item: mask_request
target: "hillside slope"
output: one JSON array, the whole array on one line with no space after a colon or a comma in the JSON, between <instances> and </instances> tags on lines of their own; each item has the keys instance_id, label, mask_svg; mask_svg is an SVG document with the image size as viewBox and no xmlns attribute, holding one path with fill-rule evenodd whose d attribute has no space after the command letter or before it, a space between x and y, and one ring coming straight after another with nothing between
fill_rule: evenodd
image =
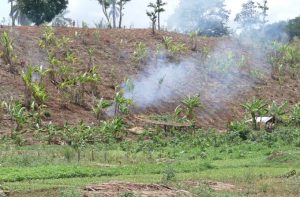
<instances>
[{"instance_id":1,"label":"hillside slope","mask_svg":"<svg viewBox=\"0 0 300 197\"><path fill-rule=\"evenodd\" d=\"M284 77L284 83L280 84L278 80L271 78L270 67L267 63L266 56L259 53L257 48L249 48L236 41L226 38L197 38L197 51L190 50L191 40L188 36L166 32L160 32L152 37L151 31L143 29L127 30L107 30L64 28L55 29L57 38L64 36L71 39L71 50L77 54L79 61L74 65L79 71L87 68L89 60L88 52L89 48L94 48L94 63L102 79L93 90L98 98L113 99L116 86L121 85L128 78L132 78L137 89L137 104L134 108L133 112L145 114L173 112L176 106L188 95L199 94L203 103L204 107L196 111L197 117L197 125L206 128L211 127L221 129L225 128L227 123L235 119L241 119L244 115L240 105L254 96L270 101L275 100L279 102L287 101L292 104L299 102L300 98L300 86L298 80L288 76ZM46 50L40 48L38 44L42 36L42 28L34 27L17 27L12 30L8 28L0 28L0 34L7 30L13 39L17 61L17 73L11 74L8 68L0 57L0 100L8 100L12 97L16 99L23 99L24 86L20 76L21 70L28 64L49 66ZM88 123L96 122L91 107L95 98L90 91L86 91L86 105L80 106L70 103L67 108L62 108L60 104L62 97L56 86L47 79L46 88L49 97L46 102L47 110L52 116L44 120L60 125L66 123L74 124L84 121ZM183 43L187 46L188 50L184 52L175 60L169 57L164 48L163 37L172 37L174 42ZM135 46L140 42L145 43L149 53L143 64L137 65L133 60ZM5 133L12 127L11 122L4 118L0 123L0 133ZM152 88L161 78L163 82L161 89ZM154 55L159 47L162 51L159 56Z\"/></svg>"}]
</instances>

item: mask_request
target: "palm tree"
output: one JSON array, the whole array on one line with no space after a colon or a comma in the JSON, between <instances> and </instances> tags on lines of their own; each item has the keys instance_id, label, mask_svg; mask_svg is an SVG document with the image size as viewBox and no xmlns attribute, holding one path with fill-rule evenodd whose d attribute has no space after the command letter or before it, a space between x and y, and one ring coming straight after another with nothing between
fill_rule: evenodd
<instances>
[{"instance_id":1,"label":"palm tree","mask_svg":"<svg viewBox=\"0 0 300 197\"><path fill-rule=\"evenodd\" d=\"M157 0L156 3L157 12L158 22L158 30L160 30L160 13L165 11L166 10L162 7L166 5L166 3L161 0Z\"/></svg>"},{"instance_id":2,"label":"palm tree","mask_svg":"<svg viewBox=\"0 0 300 197\"><path fill-rule=\"evenodd\" d=\"M109 28L111 28L111 25L110 16L108 12L108 10L111 4L109 0L98 0L98 1L102 8L102 11L107 21Z\"/></svg>"},{"instance_id":3,"label":"palm tree","mask_svg":"<svg viewBox=\"0 0 300 197\"><path fill-rule=\"evenodd\" d=\"M30 25L32 23L27 17L23 12L22 14L20 7L18 3L18 1L14 0L8 0L8 3L12 4L11 5L10 17L12 18L12 26L15 26L15 23L17 19L17 23L21 25ZM14 3L15 1L15 5Z\"/></svg>"}]
</instances>

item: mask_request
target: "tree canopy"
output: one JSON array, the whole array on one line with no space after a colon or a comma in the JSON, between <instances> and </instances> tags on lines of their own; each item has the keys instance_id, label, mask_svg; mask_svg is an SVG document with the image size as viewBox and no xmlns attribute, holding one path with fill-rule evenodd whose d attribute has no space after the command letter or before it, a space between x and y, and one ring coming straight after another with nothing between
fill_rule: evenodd
<instances>
[{"instance_id":1,"label":"tree canopy","mask_svg":"<svg viewBox=\"0 0 300 197\"><path fill-rule=\"evenodd\" d=\"M228 29L227 25L229 17L230 11L225 8L225 4L224 0L209 0L211 1L203 0L180 0L179 7L175 10L175 14L171 18L168 25L173 28L182 32L186 32L197 31L202 35L211 36L222 36L228 34Z\"/></svg>"},{"instance_id":2,"label":"tree canopy","mask_svg":"<svg viewBox=\"0 0 300 197\"><path fill-rule=\"evenodd\" d=\"M297 17L294 19L293 19L288 22L287 31L289 35L290 38L297 37L295 36L300 37L300 16L298 17Z\"/></svg>"},{"instance_id":3,"label":"tree canopy","mask_svg":"<svg viewBox=\"0 0 300 197\"><path fill-rule=\"evenodd\" d=\"M36 25L40 25L46 22L51 22L53 18L57 15L61 13L66 9L68 4L68 0L17 0L17 2L22 13L26 15L28 19L35 23Z\"/></svg>"}]
</instances>

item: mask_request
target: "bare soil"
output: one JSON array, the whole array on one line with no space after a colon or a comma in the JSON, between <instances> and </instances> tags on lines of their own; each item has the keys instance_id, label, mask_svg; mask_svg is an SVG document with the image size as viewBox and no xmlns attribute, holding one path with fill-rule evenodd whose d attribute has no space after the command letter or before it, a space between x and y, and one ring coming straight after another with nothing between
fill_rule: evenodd
<instances>
[{"instance_id":1,"label":"bare soil","mask_svg":"<svg viewBox=\"0 0 300 197\"><path fill-rule=\"evenodd\" d=\"M94 197L98 196L105 197L118 197L125 194L125 193L129 193L133 194L137 196L146 197L174 197L176 196L189 197L193 195L191 193L187 191L179 190L174 189L167 186L155 184L143 184L131 183L117 182L113 182L111 183L105 183L100 185L94 186L89 186L85 187L84 192L85 190L84 196L87 197Z\"/></svg>"},{"instance_id":2,"label":"bare soil","mask_svg":"<svg viewBox=\"0 0 300 197\"><path fill-rule=\"evenodd\" d=\"M115 87L121 84L127 77L138 75L144 68L134 66L132 58L134 47L137 43L141 42L145 43L148 48L154 51L158 45L161 45L164 36L170 36L177 42L182 42L189 46L190 42L189 36L168 32L159 32L153 36L150 29L132 29L104 30L69 28L57 28L56 33L58 37L67 36L73 38L71 48L76 51L82 62L77 65L79 69L84 69L87 67L88 57L87 52L89 48L95 48L95 64L99 66L99 72L101 75L101 81L97 86L96 91L101 98L110 99L114 98ZM282 84L268 76L261 81L254 82L246 77L230 87L217 77L211 76L211 80L205 85L211 87L211 92L224 89L231 90L240 89L233 97L225 97L220 100L214 100L209 96L200 97L205 107L196 111L197 117L197 126L204 128L209 128L224 129L230 121L244 118L244 113L240 105L254 96L269 102L273 100L280 102L286 101L290 104L294 104L300 102L300 87L299 80L292 79L291 77L285 77ZM12 30L7 27L0 29L0 34L5 31L9 31L14 41L14 45L17 56L17 65L18 74L11 74L8 70L8 68L0 57L0 101L5 100L9 100L12 96L16 99L22 99L23 95L24 87L20 74L24 64L43 65L48 65L46 52L38 47L38 42L41 37L41 28L37 27L16 27ZM49 96L47 103L47 111L52 115L44 122L52 122L58 125L62 125L66 122L70 124L76 124L82 121L88 123L97 122L91 110L91 106L94 98L86 91L86 106L80 106L71 104L66 108L60 107L61 94L53 84L47 81L46 86ZM201 88L204 84L195 76L191 78L191 83L185 85L185 90L178 90L174 99L146 109L135 111L139 114L155 114L172 113L181 100L186 96L188 91L195 93L206 94ZM214 49L220 42L224 43L225 49L232 41L228 38L198 38L198 44L199 48L207 48ZM14 125L5 116L0 121L0 135L7 133ZM240 52L250 56L248 66L256 67L258 63L255 58L251 58L251 54L245 49ZM144 126L144 123L136 121L133 116L126 119L134 126ZM190 50L182 56L191 57L201 56L201 52L194 52ZM80 38L74 38L75 32L85 35ZM99 37L95 38L96 32ZM242 89L243 86L248 88Z\"/></svg>"}]
</instances>

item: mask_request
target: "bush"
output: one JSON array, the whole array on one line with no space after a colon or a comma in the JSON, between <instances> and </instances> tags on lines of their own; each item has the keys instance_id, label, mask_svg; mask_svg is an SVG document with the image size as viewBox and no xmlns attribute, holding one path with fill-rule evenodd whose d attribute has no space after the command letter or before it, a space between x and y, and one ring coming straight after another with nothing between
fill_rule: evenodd
<instances>
[{"instance_id":1,"label":"bush","mask_svg":"<svg viewBox=\"0 0 300 197\"><path fill-rule=\"evenodd\" d=\"M300 17L296 17L296 18L289 21L288 23L287 30L288 34L291 39L296 36L299 37L300 37Z\"/></svg>"},{"instance_id":2,"label":"bush","mask_svg":"<svg viewBox=\"0 0 300 197\"><path fill-rule=\"evenodd\" d=\"M169 165L163 172L162 182L167 182L174 181L176 176L176 173L174 169Z\"/></svg>"},{"instance_id":3,"label":"bush","mask_svg":"<svg viewBox=\"0 0 300 197\"><path fill-rule=\"evenodd\" d=\"M16 71L14 69L14 64L16 60L16 57L14 53L13 43L12 40L7 32L4 32L1 37L0 44L2 45L3 49L3 53L0 53L1 54L3 54L0 56L3 56L5 63L9 65L10 67L10 71L12 72Z\"/></svg>"},{"instance_id":4,"label":"bush","mask_svg":"<svg viewBox=\"0 0 300 197\"><path fill-rule=\"evenodd\" d=\"M250 130L246 123L237 121L234 121L230 123L229 128L230 132L234 132L235 133L243 140L247 140L249 138Z\"/></svg>"},{"instance_id":5,"label":"bush","mask_svg":"<svg viewBox=\"0 0 300 197\"><path fill-rule=\"evenodd\" d=\"M300 106L298 103L293 109L293 111L290 119L291 119L292 122L297 125L300 125Z\"/></svg>"}]
</instances>

